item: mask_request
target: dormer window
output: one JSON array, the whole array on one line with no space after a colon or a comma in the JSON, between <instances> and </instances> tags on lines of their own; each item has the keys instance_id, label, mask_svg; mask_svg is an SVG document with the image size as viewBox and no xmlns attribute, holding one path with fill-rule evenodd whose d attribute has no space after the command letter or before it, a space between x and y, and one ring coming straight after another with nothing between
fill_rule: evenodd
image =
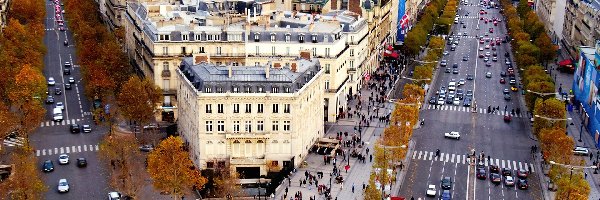
<instances>
[{"instance_id":1,"label":"dormer window","mask_svg":"<svg viewBox=\"0 0 600 200\"><path fill-rule=\"evenodd\" d=\"M250 86L246 86L245 89L245 93L251 93L251 87Z\"/></svg>"},{"instance_id":2,"label":"dormer window","mask_svg":"<svg viewBox=\"0 0 600 200\"><path fill-rule=\"evenodd\" d=\"M299 37L299 41L300 43L304 43L304 34L300 34Z\"/></svg>"},{"instance_id":3,"label":"dormer window","mask_svg":"<svg viewBox=\"0 0 600 200\"><path fill-rule=\"evenodd\" d=\"M254 40L255 42L259 42L260 40L260 33L255 33L254 36Z\"/></svg>"},{"instance_id":4,"label":"dormer window","mask_svg":"<svg viewBox=\"0 0 600 200\"><path fill-rule=\"evenodd\" d=\"M223 88L221 87L217 87L217 91L215 92L219 93L223 93Z\"/></svg>"},{"instance_id":5,"label":"dormer window","mask_svg":"<svg viewBox=\"0 0 600 200\"><path fill-rule=\"evenodd\" d=\"M288 86L284 87L284 92L286 93L290 93L290 87L286 87Z\"/></svg>"},{"instance_id":6,"label":"dormer window","mask_svg":"<svg viewBox=\"0 0 600 200\"><path fill-rule=\"evenodd\" d=\"M273 86L272 89L272 93L278 93L279 92L279 88L277 86Z\"/></svg>"},{"instance_id":7,"label":"dormer window","mask_svg":"<svg viewBox=\"0 0 600 200\"><path fill-rule=\"evenodd\" d=\"M264 87L260 86L257 87L257 92L260 93L264 93Z\"/></svg>"},{"instance_id":8,"label":"dormer window","mask_svg":"<svg viewBox=\"0 0 600 200\"><path fill-rule=\"evenodd\" d=\"M238 86L234 86L232 87L233 93L239 93L239 87Z\"/></svg>"},{"instance_id":9,"label":"dormer window","mask_svg":"<svg viewBox=\"0 0 600 200\"><path fill-rule=\"evenodd\" d=\"M271 42L275 42L276 40L276 34L275 33L271 33L270 38Z\"/></svg>"},{"instance_id":10,"label":"dormer window","mask_svg":"<svg viewBox=\"0 0 600 200\"><path fill-rule=\"evenodd\" d=\"M312 35L312 43L317 43L317 35Z\"/></svg>"},{"instance_id":11,"label":"dormer window","mask_svg":"<svg viewBox=\"0 0 600 200\"><path fill-rule=\"evenodd\" d=\"M285 36L285 42L290 42L291 38L291 34L287 33Z\"/></svg>"},{"instance_id":12,"label":"dormer window","mask_svg":"<svg viewBox=\"0 0 600 200\"><path fill-rule=\"evenodd\" d=\"M184 41L188 41L189 39L189 34L182 34L182 40Z\"/></svg>"},{"instance_id":13,"label":"dormer window","mask_svg":"<svg viewBox=\"0 0 600 200\"><path fill-rule=\"evenodd\" d=\"M206 87L205 88L205 93L211 93L212 92L212 88L208 86Z\"/></svg>"},{"instance_id":14,"label":"dormer window","mask_svg":"<svg viewBox=\"0 0 600 200\"><path fill-rule=\"evenodd\" d=\"M170 39L170 35L159 35L159 41L169 41Z\"/></svg>"}]
</instances>

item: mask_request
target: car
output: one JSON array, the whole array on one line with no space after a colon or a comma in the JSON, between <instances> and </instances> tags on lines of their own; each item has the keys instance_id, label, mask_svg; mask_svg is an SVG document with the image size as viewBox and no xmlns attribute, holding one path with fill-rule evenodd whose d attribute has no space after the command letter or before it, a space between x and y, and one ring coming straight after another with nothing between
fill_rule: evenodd
<instances>
[{"instance_id":1,"label":"car","mask_svg":"<svg viewBox=\"0 0 600 200\"><path fill-rule=\"evenodd\" d=\"M464 95L464 90L462 89L457 89L456 92L456 96L462 99Z\"/></svg>"},{"instance_id":2,"label":"car","mask_svg":"<svg viewBox=\"0 0 600 200\"><path fill-rule=\"evenodd\" d=\"M490 173L499 173L499 167L496 165L489 165L489 169Z\"/></svg>"},{"instance_id":3,"label":"car","mask_svg":"<svg viewBox=\"0 0 600 200\"><path fill-rule=\"evenodd\" d=\"M63 46L68 46L68 41L66 39L63 44L65 45Z\"/></svg>"},{"instance_id":4,"label":"car","mask_svg":"<svg viewBox=\"0 0 600 200\"><path fill-rule=\"evenodd\" d=\"M477 174L476 175L478 179L485 180L487 176L486 173L485 169L484 168L482 169L477 170Z\"/></svg>"},{"instance_id":5,"label":"car","mask_svg":"<svg viewBox=\"0 0 600 200\"><path fill-rule=\"evenodd\" d=\"M484 54L479 54L478 58L479 57L480 58L484 58Z\"/></svg>"},{"instance_id":6,"label":"car","mask_svg":"<svg viewBox=\"0 0 600 200\"><path fill-rule=\"evenodd\" d=\"M73 133L80 133L81 131L81 129L79 125L77 124L71 124L70 127L70 132Z\"/></svg>"},{"instance_id":7,"label":"car","mask_svg":"<svg viewBox=\"0 0 600 200\"><path fill-rule=\"evenodd\" d=\"M494 51L492 54L492 56L497 57L497 52Z\"/></svg>"},{"instance_id":8,"label":"car","mask_svg":"<svg viewBox=\"0 0 600 200\"><path fill-rule=\"evenodd\" d=\"M49 77L47 83L47 85L52 86L54 86L56 83L54 78L53 77Z\"/></svg>"},{"instance_id":9,"label":"car","mask_svg":"<svg viewBox=\"0 0 600 200\"><path fill-rule=\"evenodd\" d=\"M502 71L500 73L501 78L502 77L506 77L507 76L506 72Z\"/></svg>"},{"instance_id":10,"label":"car","mask_svg":"<svg viewBox=\"0 0 600 200\"><path fill-rule=\"evenodd\" d=\"M143 128L146 129L154 129L159 128L159 125L155 123L151 123L149 124L144 126Z\"/></svg>"},{"instance_id":11,"label":"car","mask_svg":"<svg viewBox=\"0 0 600 200\"><path fill-rule=\"evenodd\" d=\"M502 84L505 84L506 82L504 78L500 78L499 82Z\"/></svg>"},{"instance_id":12,"label":"car","mask_svg":"<svg viewBox=\"0 0 600 200\"><path fill-rule=\"evenodd\" d=\"M64 75L70 75L71 73L70 69L64 69L63 72Z\"/></svg>"},{"instance_id":13,"label":"car","mask_svg":"<svg viewBox=\"0 0 600 200\"><path fill-rule=\"evenodd\" d=\"M443 200L451 200L451 196L452 196L450 191L448 190L443 190L441 196L440 194L440 199Z\"/></svg>"},{"instance_id":14,"label":"car","mask_svg":"<svg viewBox=\"0 0 600 200\"><path fill-rule=\"evenodd\" d=\"M506 89L503 90L503 94L510 94L510 90L506 88Z\"/></svg>"},{"instance_id":15,"label":"car","mask_svg":"<svg viewBox=\"0 0 600 200\"><path fill-rule=\"evenodd\" d=\"M408 75L410 76L408 77L412 77L414 74L414 70L411 70Z\"/></svg>"},{"instance_id":16,"label":"car","mask_svg":"<svg viewBox=\"0 0 600 200\"><path fill-rule=\"evenodd\" d=\"M139 147L140 151L145 152L149 152L153 150L153 145L151 144L146 144L148 145L143 145Z\"/></svg>"},{"instance_id":17,"label":"car","mask_svg":"<svg viewBox=\"0 0 600 200\"><path fill-rule=\"evenodd\" d=\"M59 155L59 164L63 165L65 164L69 164L69 156L66 154L63 154Z\"/></svg>"},{"instance_id":18,"label":"car","mask_svg":"<svg viewBox=\"0 0 600 200\"><path fill-rule=\"evenodd\" d=\"M466 25L461 26L464 28L466 28Z\"/></svg>"},{"instance_id":19,"label":"car","mask_svg":"<svg viewBox=\"0 0 600 200\"><path fill-rule=\"evenodd\" d=\"M474 78L475 77L471 74L467 74L467 78L465 79L469 80L473 80Z\"/></svg>"},{"instance_id":20,"label":"car","mask_svg":"<svg viewBox=\"0 0 600 200\"><path fill-rule=\"evenodd\" d=\"M69 83L65 83L64 86L65 86L65 90L71 90L72 89L72 85Z\"/></svg>"},{"instance_id":21,"label":"car","mask_svg":"<svg viewBox=\"0 0 600 200\"><path fill-rule=\"evenodd\" d=\"M493 45L492 46L491 50L492 49L494 51L498 50L497 49L497 47ZM493 44L495 43L491 43Z\"/></svg>"},{"instance_id":22,"label":"car","mask_svg":"<svg viewBox=\"0 0 600 200\"><path fill-rule=\"evenodd\" d=\"M47 96L47 98L45 102L47 103L45 104L53 104L54 102L55 101L53 96Z\"/></svg>"},{"instance_id":23,"label":"car","mask_svg":"<svg viewBox=\"0 0 600 200\"><path fill-rule=\"evenodd\" d=\"M488 61L484 64L488 67L489 67L493 64L489 61Z\"/></svg>"},{"instance_id":24,"label":"car","mask_svg":"<svg viewBox=\"0 0 600 200\"><path fill-rule=\"evenodd\" d=\"M65 68L67 68L71 67L71 63L69 62L65 62L64 65Z\"/></svg>"},{"instance_id":25,"label":"car","mask_svg":"<svg viewBox=\"0 0 600 200\"><path fill-rule=\"evenodd\" d=\"M441 86L440 89L439 93L441 94L445 94L447 91L446 92L446 87L445 86Z\"/></svg>"},{"instance_id":26,"label":"car","mask_svg":"<svg viewBox=\"0 0 600 200\"><path fill-rule=\"evenodd\" d=\"M502 175L505 176L512 176L512 170L508 168L502 168Z\"/></svg>"},{"instance_id":27,"label":"car","mask_svg":"<svg viewBox=\"0 0 600 200\"><path fill-rule=\"evenodd\" d=\"M52 172L54 169L54 165L52 160L48 160L44 161L44 162L42 167L44 172Z\"/></svg>"},{"instance_id":28,"label":"car","mask_svg":"<svg viewBox=\"0 0 600 200\"><path fill-rule=\"evenodd\" d=\"M485 41L484 40L480 40L479 42L480 44L484 44Z\"/></svg>"},{"instance_id":29,"label":"car","mask_svg":"<svg viewBox=\"0 0 600 200\"><path fill-rule=\"evenodd\" d=\"M86 133L90 133L92 130L91 126L87 124L84 124L82 127L83 132Z\"/></svg>"},{"instance_id":30,"label":"car","mask_svg":"<svg viewBox=\"0 0 600 200\"><path fill-rule=\"evenodd\" d=\"M452 67L453 68L458 68L459 67L457 63L454 63Z\"/></svg>"},{"instance_id":31,"label":"car","mask_svg":"<svg viewBox=\"0 0 600 200\"><path fill-rule=\"evenodd\" d=\"M486 72L486 76L487 78L491 78L492 77L492 73L490 72Z\"/></svg>"},{"instance_id":32,"label":"car","mask_svg":"<svg viewBox=\"0 0 600 200\"><path fill-rule=\"evenodd\" d=\"M441 181L441 188L445 190L450 190L452 187L452 182L451 177L443 177L443 179Z\"/></svg>"},{"instance_id":33,"label":"car","mask_svg":"<svg viewBox=\"0 0 600 200\"><path fill-rule=\"evenodd\" d=\"M61 95L62 94L62 90L58 87L56 87L54 91L54 94L57 95Z\"/></svg>"},{"instance_id":34,"label":"car","mask_svg":"<svg viewBox=\"0 0 600 200\"><path fill-rule=\"evenodd\" d=\"M445 60L443 60L440 62L440 66L445 67L447 66L447 61Z\"/></svg>"},{"instance_id":35,"label":"car","mask_svg":"<svg viewBox=\"0 0 600 200\"><path fill-rule=\"evenodd\" d=\"M455 131L451 131L453 132L448 132L444 133L444 137L446 138L450 138L459 140L460 139L460 135L459 132Z\"/></svg>"},{"instance_id":36,"label":"car","mask_svg":"<svg viewBox=\"0 0 600 200\"><path fill-rule=\"evenodd\" d=\"M511 121L512 119L511 115L507 114L505 114L503 118L504 122L508 122L507 123Z\"/></svg>"},{"instance_id":37,"label":"car","mask_svg":"<svg viewBox=\"0 0 600 200\"><path fill-rule=\"evenodd\" d=\"M467 36L467 34L469 33L465 32L464 31L463 36ZM462 20L461 23L463 23Z\"/></svg>"},{"instance_id":38,"label":"car","mask_svg":"<svg viewBox=\"0 0 600 200\"><path fill-rule=\"evenodd\" d=\"M471 90L467 90L466 93L467 98L468 97L472 97L473 95L473 91Z\"/></svg>"},{"instance_id":39,"label":"car","mask_svg":"<svg viewBox=\"0 0 600 200\"><path fill-rule=\"evenodd\" d=\"M456 93L452 90L451 89L448 93L448 98L454 98Z\"/></svg>"},{"instance_id":40,"label":"car","mask_svg":"<svg viewBox=\"0 0 600 200\"><path fill-rule=\"evenodd\" d=\"M463 56L462 60L464 61L468 61L468 56Z\"/></svg>"},{"instance_id":41,"label":"car","mask_svg":"<svg viewBox=\"0 0 600 200\"><path fill-rule=\"evenodd\" d=\"M448 55L450 53L448 51L444 51L443 54L444 55Z\"/></svg>"},{"instance_id":42,"label":"car","mask_svg":"<svg viewBox=\"0 0 600 200\"><path fill-rule=\"evenodd\" d=\"M439 105L443 105L445 101L445 98L441 97L439 97L437 103Z\"/></svg>"},{"instance_id":43,"label":"car","mask_svg":"<svg viewBox=\"0 0 600 200\"><path fill-rule=\"evenodd\" d=\"M518 88L515 86L511 86L511 91L516 92L518 91Z\"/></svg>"},{"instance_id":44,"label":"car","mask_svg":"<svg viewBox=\"0 0 600 200\"><path fill-rule=\"evenodd\" d=\"M460 104L460 98L459 97L455 97L453 100L453 105L459 106Z\"/></svg>"},{"instance_id":45,"label":"car","mask_svg":"<svg viewBox=\"0 0 600 200\"><path fill-rule=\"evenodd\" d=\"M426 195L429 196L435 196L437 195L436 186L434 185L428 185L428 187L426 191Z\"/></svg>"},{"instance_id":46,"label":"car","mask_svg":"<svg viewBox=\"0 0 600 200\"><path fill-rule=\"evenodd\" d=\"M490 45L486 45L485 48L486 49L490 49Z\"/></svg>"},{"instance_id":47,"label":"car","mask_svg":"<svg viewBox=\"0 0 600 200\"><path fill-rule=\"evenodd\" d=\"M432 104L436 104L436 98L437 97L433 96L431 97L430 98L429 103Z\"/></svg>"},{"instance_id":48,"label":"car","mask_svg":"<svg viewBox=\"0 0 600 200\"><path fill-rule=\"evenodd\" d=\"M490 176L490 180L492 183L499 184L501 181L501 176L499 174L495 173L491 173Z\"/></svg>"},{"instance_id":49,"label":"car","mask_svg":"<svg viewBox=\"0 0 600 200\"><path fill-rule=\"evenodd\" d=\"M120 200L121 198L121 194L117 192L109 192L108 195L108 200Z\"/></svg>"},{"instance_id":50,"label":"car","mask_svg":"<svg viewBox=\"0 0 600 200\"><path fill-rule=\"evenodd\" d=\"M522 179L526 179L528 176L528 171L523 169L521 169L517 171L517 177Z\"/></svg>"},{"instance_id":51,"label":"car","mask_svg":"<svg viewBox=\"0 0 600 200\"><path fill-rule=\"evenodd\" d=\"M484 62L488 62L489 61L489 57L484 57Z\"/></svg>"},{"instance_id":52,"label":"car","mask_svg":"<svg viewBox=\"0 0 600 200\"><path fill-rule=\"evenodd\" d=\"M495 32L494 31L493 28L490 28L489 31L491 33Z\"/></svg>"},{"instance_id":53,"label":"car","mask_svg":"<svg viewBox=\"0 0 600 200\"><path fill-rule=\"evenodd\" d=\"M64 104L61 102L56 102L56 106L54 107L59 108L61 108L61 110L64 110Z\"/></svg>"},{"instance_id":54,"label":"car","mask_svg":"<svg viewBox=\"0 0 600 200\"><path fill-rule=\"evenodd\" d=\"M491 53L490 52L486 52L485 55L486 57L490 57L491 55Z\"/></svg>"},{"instance_id":55,"label":"car","mask_svg":"<svg viewBox=\"0 0 600 200\"><path fill-rule=\"evenodd\" d=\"M510 94L504 94L504 100L509 101L511 100L511 98Z\"/></svg>"},{"instance_id":56,"label":"car","mask_svg":"<svg viewBox=\"0 0 600 200\"><path fill-rule=\"evenodd\" d=\"M526 190L528 189L528 185L527 180L523 179L519 179L517 183L517 187L522 190Z\"/></svg>"},{"instance_id":57,"label":"car","mask_svg":"<svg viewBox=\"0 0 600 200\"><path fill-rule=\"evenodd\" d=\"M459 87L460 85L464 85L465 83L465 79L459 79L458 83Z\"/></svg>"},{"instance_id":58,"label":"car","mask_svg":"<svg viewBox=\"0 0 600 200\"><path fill-rule=\"evenodd\" d=\"M505 62L505 64L510 66L512 63L510 60L506 59Z\"/></svg>"},{"instance_id":59,"label":"car","mask_svg":"<svg viewBox=\"0 0 600 200\"><path fill-rule=\"evenodd\" d=\"M483 51L484 50L482 46L481 48L480 46L479 51Z\"/></svg>"},{"instance_id":60,"label":"car","mask_svg":"<svg viewBox=\"0 0 600 200\"><path fill-rule=\"evenodd\" d=\"M448 104L452 104L453 102L453 98L449 97L448 96L445 100L445 103Z\"/></svg>"},{"instance_id":61,"label":"car","mask_svg":"<svg viewBox=\"0 0 600 200\"><path fill-rule=\"evenodd\" d=\"M61 27L58 28L60 32L61 31L65 31L65 28L61 26Z\"/></svg>"},{"instance_id":62,"label":"car","mask_svg":"<svg viewBox=\"0 0 600 200\"><path fill-rule=\"evenodd\" d=\"M455 69L451 72L454 74L459 74L459 70L457 69Z\"/></svg>"},{"instance_id":63,"label":"car","mask_svg":"<svg viewBox=\"0 0 600 200\"><path fill-rule=\"evenodd\" d=\"M509 81L509 84L512 85L516 85L516 78L515 80L512 76Z\"/></svg>"},{"instance_id":64,"label":"car","mask_svg":"<svg viewBox=\"0 0 600 200\"><path fill-rule=\"evenodd\" d=\"M514 180L512 176L505 176L505 178L504 182L505 186L514 186L515 184Z\"/></svg>"},{"instance_id":65,"label":"car","mask_svg":"<svg viewBox=\"0 0 600 200\"><path fill-rule=\"evenodd\" d=\"M451 68L446 68L445 73L451 73L452 72Z\"/></svg>"},{"instance_id":66,"label":"car","mask_svg":"<svg viewBox=\"0 0 600 200\"><path fill-rule=\"evenodd\" d=\"M72 84L73 83L75 83L75 79L73 77L69 77L68 82Z\"/></svg>"},{"instance_id":67,"label":"car","mask_svg":"<svg viewBox=\"0 0 600 200\"><path fill-rule=\"evenodd\" d=\"M58 192L62 193L70 191L69 190L69 183L68 185L67 179L60 179L58 185Z\"/></svg>"},{"instance_id":68,"label":"car","mask_svg":"<svg viewBox=\"0 0 600 200\"><path fill-rule=\"evenodd\" d=\"M573 152L575 156L576 155L586 156L590 153L589 152L588 148L582 147L577 146L577 147L574 148L572 152Z\"/></svg>"},{"instance_id":69,"label":"car","mask_svg":"<svg viewBox=\"0 0 600 200\"><path fill-rule=\"evenodd\" d=\"M471 105L471 99L469 98L465 98L463 101L463 106L466 107L470 107Z\"/></svg>"},{"instance_id":70,"label":"car","mask_svg":"<svg viewBox=\"0 0 600 200\"><path fill-rule=\"evenodd\" d=\"M76 161L78 167L83 168L81 167L86 167L87 165L87 160L84 158L77 158Z\"/></svg>"}]
</instances>

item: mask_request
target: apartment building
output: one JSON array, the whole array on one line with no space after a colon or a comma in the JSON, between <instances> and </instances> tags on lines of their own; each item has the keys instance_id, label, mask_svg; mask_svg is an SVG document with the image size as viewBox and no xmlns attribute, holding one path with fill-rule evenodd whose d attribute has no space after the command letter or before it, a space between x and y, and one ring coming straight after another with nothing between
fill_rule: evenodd
<instances>
[{"instance_id":1,"label":"apartment building","mask_svg":"<svg viewBox=\"0 0 600 200\"><path fill-rule=\"evenodd\" d=\"M578 50L578 46L595 46L596 40L600 39L600 4L599 0L567 0L564 22L563 35L563 45L570 57L573 58L579 57Z\"/></svg>"},{"instance_id":2,"label":"apartment building","mask_svg":"<svg viewBox=\"0 0 600 200\"><path fill-rule=\"evenodd\" d=\"M241 179L257 179L275 167L280 169L298 166L307 154L310 148L324 133L324 121L316 116L323 116L324 80L324 71L317 58L312 58L310 53L304 52L301 58L282 61L274 61L260 65L244 66L218 66L208 61L206 56L198 55L184 58L177 72L178 98L180 102L178 129L189 148L193 162L201 169L210 169L219 166L228 166L239 174Z\"/></svg>"},{"instance_id":3,"label":"apartment building","mask_svg":"<svg viewBox=\"0 0 600 200\"><path fill-rule=\"evenodd\" d=\"M263 16L256 21L256 25L248 26L248 40L246 44L247 64L263 65L273 60L289 61L299 57L301 52L308 52L313 57L319 59L321 64L324 68L325 111L323 117L324 121L335 122L341 113L347 112L347 97L357 93L361 86L360 75L363 71L363 66L367 55L365 51L368 44L367 25L366 20L347 11L336 11L325 14L314 15L296 12L277 12L271 16Z\"/></svg>"},{"instance_id":4,"label":"apartment building","mask_svg":"<svg viewBox=\"0 0 600 200\"><path fill-rule=\"evenodd\" d=\"M0 31L1 33L5 26L7 26L8 21L8 14L10 2L10 0L0 0Z\"/></svg>"},{"instance_id":5,"label":"apartment building","mask_svg":"<svg viewBox=\"0 0 600 200\"><path fill-rule=\"evenodd\" d=\"M368 46L366 50L367 54L367 59L364 64L366 69L362 75L364 77L373 72L378 68L383 60L383 53L385 50L385 45L394 43L396 38L397 30L396 25L397 27L398 0L368 0L363 3L363 14L365 19L366 17L368 24ZM407 10L408 8L408 2L407 4Z\"/></svg>"},{"instance_id":6,"label":"apartment building","mask_svg":"<svg viewBox=\"0 0 600 200\"><path fill-rule=\"evenodd\" d=\"M165 97L162 109L164 118L171 119L177 115L176 102L177 77L175 73L176 67L181 63L181 59L194 53L204 53L213 62L218 65L245 65L245 59L244 44L245 40L244 25L246 19L244 15L227 12L224 17L214 16L215 9L223 5L216 6L212 4L181 5L158 1L153 2L129 3L126 11L125 38L125 45L132 64L143 74L154 81L163 91ZM228 8L235 8L236 4L231 4Z\"/></svg>"},{"instance_id":7,"label":"apartment building","mask_svg":"<svg viewBox=\"0 0 600 200\"><path fill-rule=\"evenodd\" d=\"M541 22L543 22L546 30L548 34L552 40L555 44L559 44L559 41L563 38L562 34L564 25L565 13L566 4L567 0L537 0L534 4L535 11L539 18Z\"/></svg>"}]
</instances>

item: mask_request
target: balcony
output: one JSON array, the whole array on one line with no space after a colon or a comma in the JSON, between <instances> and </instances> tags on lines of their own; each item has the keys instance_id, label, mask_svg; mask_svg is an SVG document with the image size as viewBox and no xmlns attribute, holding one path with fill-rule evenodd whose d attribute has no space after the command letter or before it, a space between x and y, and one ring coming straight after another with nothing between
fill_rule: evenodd
<instances>
[{"instance_id":1,"label":"balcony","mask_svg":"<svg viewBox=\"0 0 600 200\"><path fill-rule=\"evenodd\" d=\"M171 74L169 70L164 70L161 72L161 76L164 78L167 78L171 76Z\"/></svg>"},{"instance_id":2,"label":"balcony","mask_svg":"<svg viewBox=\"0 0 600 200\"><path fill-rule=\"evenodd\" d=\"M168 53L156 53L155 56L158 57L182 57L191 56L191 53L184 52L180 53L170 53L166 52Z\"/></svg>"},{"instance_id":3,"label":"balcony","mask_svg":"<svg viewBox=\"0 0 600 200\"><path fill-rule=\"evenodd\" d=\"M245 57L245 53L210 53L210 56L213 57Z\"/></svg>"},{"instance_id":4,"label":"balcony","mask_svg":"<svg viewBox=\"0 0 600 200\"><path fill-rule=\"evenodd\" d=\"M270 139L270 133L268 132L261 132L243 133L242 132L238 133L226 132L225 136L227 140L228 139Z\"/></svg>"},{"instance_id":5,"label":"balcony","mask_svg":"<svg viewBox=\"0 0 600 200\"><path fill-rule=\"evenodd\" d=\"M233 165L264 165L266 162L264 154L263 156L255 157L231 157L230 160L230 164Z\"/></svg>"},{"instance_id":6,"label":"balcony","mask_svg":"<svg viewBox=\"0 0 600 200\"><path fill-rule=\"evenodd\" d=\"M358 68L352 67L354 68L349 68L347 69L347 73L356 73L357 69Z\"/></svg>"}]
</instances>

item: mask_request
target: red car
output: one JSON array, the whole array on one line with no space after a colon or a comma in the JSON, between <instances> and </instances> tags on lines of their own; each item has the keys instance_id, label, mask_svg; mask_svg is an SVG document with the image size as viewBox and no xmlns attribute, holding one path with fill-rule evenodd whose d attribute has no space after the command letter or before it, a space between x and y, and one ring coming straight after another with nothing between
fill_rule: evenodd
<instances>
[{"instance_id":1,"label":"red car","mask_svg":"<svg viewBox=\"0 0 600 200\"><path fill-rule=\"evenodd\" d=\"M484 40L480 40L479 44L480 42L480 44L484 44Z\"/></svg>"},{"instance_id":2,"label":"red car","mask_svg":"<svg viewBox=\"0 0 600 200\"><path fill-rule=\"evenodd\" d=\"M479 58L483 58L485 56L483 54L479 54Z\"/></svg>"},{"instance_id":3,"label":"red car","mask_svg":"<svg viewBox=\"0 0 600 200\"><path fill-rule=\"evenodd\" d=\"M506 82L504 78L500 78L500 81L498 81L502 84L505 84Z\"/></svg>"},{"instance_id":4,"label":"red car","mask_svg":"<svg viewBox=\"0 0 600 200\"><path fill-rule=\"evenodd\" d=\"M491 33L495 32L494 31L493 28L490 28L489 31Z\"/></svg>"},{"instance_id":5,"label":"red car","mask_svg":"<svg viewBox=\"0 0 600 200\"><path fill-rule=\"evenodd\" d=\"M477 178L481 180L485 180L486 178L486 173L485 169L481 168L479 170L478 168L477 174Z\"/></svg>"},{"instance_id":6,"label":"red car","mask_svg":"<svg viewBox=\"0 0 600 200\"><path fill-rule=\"evenodd\" d=\"M505 114L507 115L504 115L504 121L508 123L509 122L513 119L512 118L509 114Z\"/></svg>"}]
</instances>

